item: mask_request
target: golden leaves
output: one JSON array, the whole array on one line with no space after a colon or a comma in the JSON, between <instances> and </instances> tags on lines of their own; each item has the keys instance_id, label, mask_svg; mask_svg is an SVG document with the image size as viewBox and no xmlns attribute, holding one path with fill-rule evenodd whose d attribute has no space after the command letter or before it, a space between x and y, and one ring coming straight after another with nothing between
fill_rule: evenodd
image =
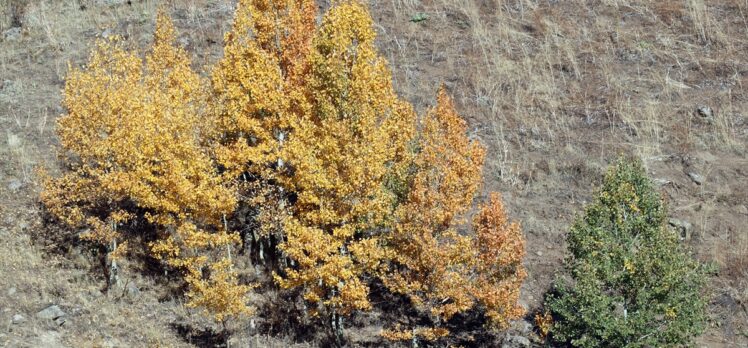
<instances>
[{"instance_id":1,"label":"golden leaves","mask_svg":"<svg viewBox=\"0 0 748 348\"><path fill-rule=\"evenodd\" d=\"M168 17L159 12L153 48L142 61L135 53L125 52L117 39L99 41L85 69L73 69L66 81L63 104L69 112L60 118L58 131L63 149L72 155L72 171L60 178L47 181L41 198L50 211L72 226L89 227L80 237L108 245L119 245L111 256L121 256L127 241L123 241L117 227L138 216L155 224L168 238L154 243L152 252L174 266L187 269L192 276L206 267L213 269L209 277L187 276L192 303L213 310L217 318L245 311L246 305L235 299L248 288L237 284L235 277L219 252L239 243L237 235L222 230L221 217L232 212L237 203L234 194L218 175L211 148L204 145L201 132L206 126L200 122L207 102L203 79L190 68L190 61L183 50L174 46L175 30ZM233 301L217 303L216 290L232 296ZM227 309L227 303L239 307ZM130 202L144 213L130 207ZM195 250L201 250L201 255L195 255Z\"/></svg>"},{"instance_id":2,"label":"golden leaves","mask_svg":"<svg viewBox=\"0 0 748 348\"><path fill-rule=\"evenodd\" d=\"M309 56L309 71L302 86L310 104L309 108L292 119L292 132L284 150L290 166L294 167L294 175L288 178L288 189L298 194L291 216L285 225L286 241L279 247L299 264L297 268L288 271L281 283L283 287L305 287L308 299L315 299L343 314L369 308L368 289L362 279L365 275L379 272L385 257L381 239L367 236L367 232L387 224L392 215L394 195L384 183L394 168L403 168L407 143L412 139L415 116L395 94L391 84L391 77L384 60L376 54L371 18L364 7L356 2L345 2L330 9L312 40Z\"/></svg>"},{"instance_id":3,"label":"golden leaves","mask_svg":"<svg viewBox=\"0 0 748 348\"><path fill-rule=\"evenodd\" d=\"M473 218L475 235L462 235L456 232L480 187L485 148L466 137L466 126L443 87L439 92L436 106L426 114L418 132L414 108L395 94L386 60L377 54L372 19L360 1L338 1L316 26L316 4L311 0L240 0L232 28L225 36L224 55L206 79L192 70L186 52L174 45L175 29L166 15L158 14L153 49L143 58L124 49L117 39L99 42L85 69L72 69L66 82L63 103L69 112L59 119L59 134L72 171L47 182L41 198L51 213L73 227L88 227L86 238L102 243L123 242L117 227L134 220L155 225L161 238L149 245L154 256L184 271L189 305L204 308L219 321L248 312L245 296L252 286L240 285L231 263L232 251L242 243L227 221L238 206L254 208L259 226L252 234L258 238L277 237L280 254L294 262L274 277L283 289L302 289L305 300L335 316L369 308L370 279L380 277L391 290L409 296L413 304L440 324L457 314L481 306L498 327L522 313L516 302L524 271L521 266L524 244L518 224L509 223L497 195ZM392 330L391 337L418 337L434 340L449 334L442 326Z\"/></svg>"}]
</instances>

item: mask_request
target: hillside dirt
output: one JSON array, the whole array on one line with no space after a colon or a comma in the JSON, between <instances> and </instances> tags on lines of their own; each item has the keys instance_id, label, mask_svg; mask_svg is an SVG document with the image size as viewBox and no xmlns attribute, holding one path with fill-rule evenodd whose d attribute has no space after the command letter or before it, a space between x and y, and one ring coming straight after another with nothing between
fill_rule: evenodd
<instances>
[{"instance_id":1,"label":"hillside dirt","mask_svg":"<svg viewBox=\"0 0 748 348\"><path fill-rule=\"evenodd\" d=\"M553 279L563 272L566 230L590 199L608 164L620 154L639 155L667 201L672 224L699 259L719 267L709 283L710 322L707 332L696 340L699 347L748 347L748 58L748 0L684 0L662 1L628 0L369 0L381 54L388 58L397 92L421 112L434 103L437 88L443 83L456 100L460 114L469 122L471 138L480 139L488 148L483 198L489 191L500 191L513 219L521 222L526 237L528 277L522 289L522 302L531 314L537 311ZM42 167L53 174L60 171L56 150L55 119L64 112L59 102L68 65L83 65L95 38L121 35L131 47L141 49L150 44L158 1L126 0L0 0L0 164L0 347L51 347L218 346L227 341L233 346L270 347L326 345L322 333L283 332L280 324L291 320L266 311L257 318L229 323L233 337L220 336L221 329L185 307L166 279L134 260L122 293L105 293L100 252L82 244L66 245L73 233L45 224L38 201L39 179L35 169ZM195 67L204 71L221 56L222 36L229 26L235 3L229 0L174 0L165 5L180 31L179 42L192 54ZM357 317L346 334L352 346L385 346L380 337L382 310ZM47 320L38 312L55 305L65 314ZM267 290L257 303L272 302L282 296ZM317 1L324 9L330 1Z\"/></svg>"}]
</instances>

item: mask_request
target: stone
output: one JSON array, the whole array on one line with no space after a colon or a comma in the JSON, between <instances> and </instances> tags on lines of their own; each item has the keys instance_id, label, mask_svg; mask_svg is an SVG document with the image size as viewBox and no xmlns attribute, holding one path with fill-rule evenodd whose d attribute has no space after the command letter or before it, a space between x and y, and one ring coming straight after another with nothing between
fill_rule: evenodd
<instances>
[{"instance_id":1,"label":"stone","mask_svg":"<svg viewBox=\"0 0 748 348\"><path fill-rule=\"evenodd\" d=\"M533 326L534 325L526 320L518 320L512 324L512 330L515 331L524 336L526 336L532 333Z\"/></svg>"},{"instance_id":2,"label":"stone","mask_svg":"<svg viewBox=\"0 0 748 348\"><path fill-rule=\"evenodd\" d=\"M680 235L682 240L685 239L687 240L690 239L692 227L692 224L687 221L673 218L672 218L667 222L678 231Z\"/></svg>"},{"instance_id":3,"label":"stone","mask_svg":"<svg viewBox=\"0 0 748 348\"><path fill-rule=\"evenodd\" d=\"M22 146L22 142L21 138L17 135L16 135L9 132L7 134L7 142L8 146L12 149L16 149L21 147Z\"/></svg>"},{"instance_id":4,"label":"stone","mask_svg":"<svg viewBox=\"0 0 748 348\"><path fill-rule=\"evenodd\" d=\"M6 292L7 296L11 297L15 295L17 292L17 288L13 287L10 287Z\"/></svg>"},{"instance_id":5,"label":"stone","mask_svg":"<svg viewBox=\"0 0 748 348\"><path fill-rule=\"evenodd\" d=\"M36 313L36 317L41 319L54 320L61 317L65 316L66 314L59 306L55 305L51 305L40 311Z\"/></svg>"},{"instance_id":6,"label":"stone","mask_svg":"<svg viewBox=\"0 0 748 348\"><path fill-rule=\"evenodd\" d=\"M23 187L23 183L21 180L17 179L11 179L7 186L7 187L10 192L15 192L22 188Z\"/></svg>"},{"instance_id":7,"label":"stone","mask_svg":"<svg viewBox=\"0 0 748 348\"><path fill-rule=\"evenodd\" d=\"M4 40L7 41L17 41L20 39L21 35L21 28L19 27L14 27L3 31L2 35Z\"/></svg>"},{"instance_id":8,"label":"stone","mask_svg":"<svg viewBox=\"0 0 748 348\"><path fill-rule=\"evenodd\" d=\"M12 318L11 320L12 324L20 324L26 321L26 318L21 314L15 314Z\"/></svg>"},{"instance_id":9,"label":"stone","mask_svg":"<svg viewBox=\"0 0 748 348\"><path fill-rule=\"evenodd\" d=\"M742 205L738 207L739 214L740 213L746 215L748 215L748 207L746 205Z\"/></svg>"},{"instance_id":10,"label":"stone","mask_svg":"<svg viewBox=\"0 0 748 348\"><path fill-rule=\"evenodd\" d=\"M541 251L537 251L536 254L538 256L543 256L543 252Z\"/></svg>"},{"instance_id":11,"label":"stone","mask_svg":"<svg viewBox=\"0 0 748 348\"><path fill-rule=\"evenodd\" d=\"M704 182L704 178L700 174L693 172L689 172L688 175L691 179L692 181L698 185L700 185Z\"/></svg>"},{"instance_id":12,"label":"stone","mask_svg":"<svg viewBox=\"0 0 748 348\"><path fill-rule=\"evenodd\" d=\"M525 337L517 335L507 335L502 344L501 348L528 348L531 344L529 339Z\"/></svg>"},{"instance_id":13,"label":"stone","mask_svg":"<svg viewBox=\"0 0 748 348\"><path fill-rule=\"evenodd\" d=\"M125 288L125 291L128 297L132 299L137 298L140 294L140 290L137 286L137 285L131 282L128 282Z\"/></svg>"},{"instance_id":14,"label":"stone","mask_svg":"<svg viewBox=\"0 0 748 348\"><path fill-rule=\"evenodd\" d=\"M177 41L182 48L186 48L190 46L191 42L189 37L184 36L180 38Z\"/></svg>"},{"instance_id":15,"label":"stone","mask_svg":"<svg viewBox=\"0 0 748 348\"><path fill-rule=\"evenodd\" d=\"M704 105L702 105L697 108L697 112L701 117L711 119L713 116L713 111L711 107Z\"/></svg>"},{"instance_id":16,"label":"stone","mask_svg":"<svg viewBox=\"0 0 748 348\"><path fill-rule=\"evenodd\" d=\"M100 6L112 6L121 5L129 1L127 0L94 0L94 4Z\"/></svg>"}]
</instances>

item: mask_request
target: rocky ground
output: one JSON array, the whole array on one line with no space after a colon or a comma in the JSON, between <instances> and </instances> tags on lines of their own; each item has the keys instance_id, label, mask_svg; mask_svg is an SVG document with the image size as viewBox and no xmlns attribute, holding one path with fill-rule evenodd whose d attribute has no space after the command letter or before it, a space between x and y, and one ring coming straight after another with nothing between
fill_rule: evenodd
<instances>
[{"instance_id":1,"label":"rocky ground","mask_svg":"<svg viewBox=\"0 0 748 348\"><path fill-rule=\"evenodd\" d=\"M457 100L460 113L468 120L472 135L489 146L484 191L501 191L513 218L521 222L527 238L529 276L523 288L522 301L531 312L537 310L551 281L562 271L565 231L590 198L607 165L620 153L639 155L668 202L672 227L678 230L697 258L720 267L710 282L710 326L696 344L707 347L743 347L748 345L748 119L748 1L543 0L395 0L370 2L382 53L389 60L398 92L421 111L433 103L438 84L444 83ZM62 245L66 232L45 226L39 214L37 166L57 171L54 128L56 117L63 113L59 100L68 64L81 65L96 37L121 34L132 47L145 48L150 42L157 2L132 0L24 1L0 0L0 125L0 150L0 346L18 347L69 346L214 346L226 339L214 333L218 329L184 307L163 279L147 272L131 272L123 292L104 294L99 254L89 248ZM222 36L229 25L234 4L231 0L175 0L166 5L181 32L179 41L192 54L196 67L206 67L220 57ZM239 328L261 327L269 330L244 330L228 340L236 346L316 346L321 336L279 332L266 324L278 321L262 317L232 324ZM353 346L380 346L378 319L383 313L373 313L357 320L362 325L347 331ZM505 343L520 347L534 344L528 322L516 322ZM272 300L273 294L265 292L263 301Z\"/></svg>"}]
</instances>

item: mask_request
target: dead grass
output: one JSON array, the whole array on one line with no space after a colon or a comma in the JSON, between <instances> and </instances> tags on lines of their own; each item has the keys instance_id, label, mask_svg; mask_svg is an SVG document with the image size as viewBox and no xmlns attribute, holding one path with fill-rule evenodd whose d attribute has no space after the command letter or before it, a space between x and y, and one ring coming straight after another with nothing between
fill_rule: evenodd
<instances>
[{"instance_id":1,"label":"dead grass","mask_svg":"<svg viewBox=\"0 0 748 348\"><path fill-rule=\"evenodd\" d=\"M469 123L471 135L489 144L485 188L502 191L513 219L522 220L528 239L529 280L523 289L523 303L534 308L562 263L564 229L588 199L606 164L620 152L642 155L653 177L671 183L661 188L669 199L672 215L691 221L698 238L690 242L698 255L723 267L714 282L715 293L726 293L744 307L748 302L748 241L745 216L747 171L748 117L748 0L574 0L556 1L534 0L391 0L369 1L378 31L380 48L393 67L397 91L421 110L432 104L438 84L446 84ZM0 307L3 320L16 312L31 313L46 302L60 301L66 308L84 308L87 312L74 320L84 328L63 329L63 340L70 345L92 345L111 336L125 344L138 344L137 338L167 346L187 344L168 325L192 316L175 303L161 303L147 290L143 304L127 304L81 294L102 284L83 262L57 272L56 268L70 264L72 257L54 259L25 237L27 232L12 228L34 213L34 167L44 163L54 169L54 119L61 113L60 94L68 64L82 64L94 39L108 34L123 35L134 48L149 44L158 1L134 0L131 5L101 6L92 1L0 0L0 32L20 23L23 31L19 41L0 41L0 159L0 201L8 232L0 231ZM192 53L196 68L217 60L223 33L229 24L234 0L177 0L167 5L181 33L178 41ZM709 346L728 346L748 341L737 329L731 333L716 325L701 342ZM0 345L20 342L51 328L35 322L27 328L0 335ZM695 185L687 176L687 171L697 171L708 179L704 185ZM25 184L19 193L3 190L14 178ZM5 297L6 283L16 287L23 298ZM702 117L696 109L707 105L714 111L711 117ZM410 20L417 13L426 13L428 19L417 23ZM258 345L276 341L251 338ZM715 313L728 308L717 303Z\"/></svg>"}]
</instances>

